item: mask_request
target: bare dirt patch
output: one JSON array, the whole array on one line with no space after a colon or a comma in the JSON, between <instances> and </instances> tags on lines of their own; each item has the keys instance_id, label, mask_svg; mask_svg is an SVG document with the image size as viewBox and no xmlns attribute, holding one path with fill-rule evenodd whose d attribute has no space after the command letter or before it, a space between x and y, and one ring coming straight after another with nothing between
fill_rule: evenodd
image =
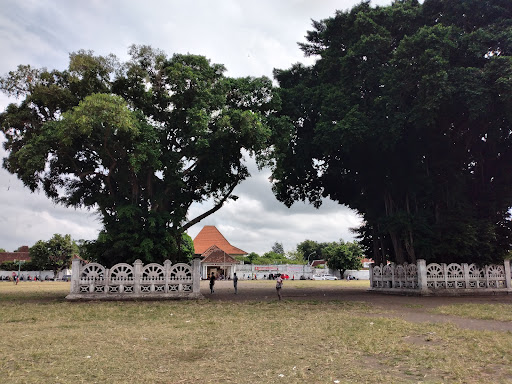
<instances>
[{"instance_id":1,"label":"bare dirt patch","mask_svg":"<svg viewBox=\"0 0 512 384\"><path fill-rule=\"evenodd\" d=\"M464 329L502 331L512 331L512 322L489 320L472 319L455 316L429 313L432 309L442 306L466 303L505 304L511 305L512 311L512 295L444 297L426 297L389 295L368 291L368 287L362 286L354 287L348 282L342 281L334 282L312 281L305 284L300 281L286 281L282 290L283 300L296 301L350 301L367 303L380 312L367 315L371 317L396 317L412 322L450 323ZM215 294L210 294L207 281L202 281L201 286L201 292L206 299L214 301L239 302L252 301L277 301L277 294L272 281L238 281L238 294L234 294L233 286L231 281L218 281L215 286Z\"/></svg>"}]
</instances>

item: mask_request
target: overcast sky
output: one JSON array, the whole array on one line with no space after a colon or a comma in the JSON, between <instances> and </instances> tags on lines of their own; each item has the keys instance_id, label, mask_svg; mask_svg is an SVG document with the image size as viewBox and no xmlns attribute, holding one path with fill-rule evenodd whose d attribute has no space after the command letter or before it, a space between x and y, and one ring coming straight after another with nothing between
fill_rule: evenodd
<instances>
[{"instance_id":1,"label":"overcast sky","mask_svg":"<svg viewBox=\"0 0 512 384\"><path fill-rule=\"evenodd\" d=\"M22 64L51 69L67 68L69 53L82 49L93 50L98 56L113 53L123 60L127 59L127 49L132 44L146 44L163 50L169 55L176 53L203 54L213 62L225 65L228 76L271 76L274 68L288 68L295 62L312 63L311 59L305 59L297 45L311 28L311 19L319 20L333 16L336 10L345 10L360 2L353 0L168 0L164 1L148 0L79 0L2 0L2 11L0 15L0 76ZM306 239L320 241L353 240L349 229L359 225L360 219L353 211L327 200L319 210L299 202L289 209L274 198L269 181L269 170L259 172L249 160L252 176L237 187L234 192L240 199L228 203L218 211L190 229L187 233L194 238L204 225L216 225L231 244L249 252L263 253L269 251L275 241L283 243L286 251L294 250L297 244ZM95 239L100 227L95 212L65 208L54 204L41 193L30 193L15 176L1 168L0 173L0 248L12 251L23 245L32 246L37 240L49 240L55 233L70 234L73 239ZM190 212L190 219L207 210L207 206L196 205ZM11 100L0 94L0 110L3 111ZM391 0L373 0L371 5L387 5ZM7 156L2 146L0 158ZM5 140L0 133L0 142Z\"/></svg>"}]
</instances>

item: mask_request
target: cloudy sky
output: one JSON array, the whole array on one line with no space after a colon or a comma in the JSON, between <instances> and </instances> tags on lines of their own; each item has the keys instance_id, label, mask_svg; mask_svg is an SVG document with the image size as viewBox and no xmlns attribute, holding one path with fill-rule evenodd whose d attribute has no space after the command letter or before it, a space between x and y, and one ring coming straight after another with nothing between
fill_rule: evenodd
<instances>
[{"instance_id":1,"label":"cloudy sky","mask_svg":"<svg viewBox=\"0 0 512 384\"><path fill-rule=\"evenodd\" d=\"M320 20L334 15L336 9L345 10L360 2L355 0L186 0L146 1L126 0L23 0L2 0L2 11L0 15L0 77L22 64L51 69L63 69L67 67L69 53L82 49L92 50L99 55L115 54L122 60L126 59L128 47L132 44L147 44L163 50L169 55L176 53L188 53L204 55L212 61L226 66L228 76L272 76L273 68L287 68L297 62L312 63L311 59L304 58L297 45L311 28L311 19ZM197 224L187 232L194 238L204 225L215 225L232 244L248 252L263 253L269 251L275 241L283 243L286 251L294 250L297 244L306 239L320 241L353 240L349 228L359 226L360 220L356 214L347 208L326 200L319 210L298 202L290 210L274 198L268 178L270 173L267 169L259 173L249 158L252 177L234 189L240 199L228 203L219 211ZM38 240L49 240L55 233L70 234L73 239L95 239L100 227L95 212L65 208L54 204L41 193L30 193L15 176L1 168L0 173L0 248L12 251L23 245L31 246ZM197 204L190 212L191 219L210 207ZM13 101L0 94L0 112ZM388 5L391 0L372 0L373 5ZM2 146L0 158L7 156ZM0 133L0 143L5 140Z\"/></svg>"}]
</instances>

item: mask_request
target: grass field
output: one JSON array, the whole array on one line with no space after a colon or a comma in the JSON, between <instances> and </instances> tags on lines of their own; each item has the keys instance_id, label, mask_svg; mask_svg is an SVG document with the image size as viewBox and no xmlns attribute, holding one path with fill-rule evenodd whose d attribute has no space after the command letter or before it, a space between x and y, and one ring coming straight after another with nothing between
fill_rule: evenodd
<instances>
[{"instance_id":1,"label":"grass field","mask_svg":"<svg viewBox=\"0 0 512 384\"><path fill-rule=\"evenodd\" d=\"M196 301L136 302L100 302L70 303L63 299L69 291L69 283L0 283L0 319L3 347L0 351L0 382L8 383L338 383L512 383L512 332L466 330L451 324L436 324L428 322L410 322L391 316L367 302L300 300L284 300L214 301L209 299ZM286 282L286 290L333 288L332 282L297 282ZM480 311L477 306L455 314L451 305L440 310L448 312L451 317ZM352 282L333 282L342 289ZM267 283L247 282L257 288ZM488 313L493 310L492 306L480 310ZM365 287L359 282L354 282L354 287ZM502 314L511 307L502 306Z\"/></svg>"}]
</instances>

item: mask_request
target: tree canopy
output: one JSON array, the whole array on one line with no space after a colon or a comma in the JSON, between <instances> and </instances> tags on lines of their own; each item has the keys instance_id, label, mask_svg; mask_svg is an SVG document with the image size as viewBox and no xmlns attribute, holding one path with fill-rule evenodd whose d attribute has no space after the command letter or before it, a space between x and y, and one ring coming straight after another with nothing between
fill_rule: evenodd
<instances>
[{"instance_id":1,"label":"tree canopy","mask_svg":"<svg viewBox=\"0 0 512 384\"><path fill-rule=\"evenodd\" d=\"M78 253L78 247L69 234L63 236L59 234L55 234L51 239L47 241L39 240L35 245L30 248L29 253L31 258L30 263L39 270L54 270L54 277L57 277L57 273L65 268L69 268L71 265L72 257Z\"/></svg>"},{"instance_id":2,"label":"tree canopy","mask_svg":"<svg viewBox=\"0 0 512 384\"><path fill-rule=\"evenodd\" d=\"M358 270L362 268L361 260L363 256L363 250L357 242L346 242L348 243L342 241L330 243L322 250L322 253L327 262L328 267L334 270L338 270L340 274L340 278L343 278L345 270Z\"/></svg>"},{"instance_id":3,"label":"tree canopy","mask_svg":"<svg viewBox=\"0 0 512 384\"><path fill-rule=\"evenodd\" d=\"M303 241L297 245L297 250L302 256L305 262L310 262L314 260L319 260L323 259L322 250L330 243L320 243L309 239Z\"/></svg>"},{"instance_id":4,"label":"tree canopy","mask_svg":"<svg viewBox=\"0 0 512 384\"><path fill-rule=\"evenodd\" d=\"M485 263L502 259L511 247L512 226L509 213L512 206L512 2L504 0L426 0L421 4L415 0L403 0L384 7L371 7L368 1L346 11L338 11L334 17L315 22L301 47L305 54L319 58L312 67L297 64L286 70L275 70L282 102L279 124L275 123L273 188L277 198L289 206L298 200L307 200L319 207L322 197L327 197L353 208L362 215L365 224L358 230L362 242L377 261L413 262L418 258L434 261Z\"/></svg>"},{"instance_id":5,"label":"tree canopy","mask_svg":"<svg viewBox=\"0 0 512 384\"><path fill-rule=\"evenodd\" d=\"M258 156L266 146L271 133L265 121L279 100L274 96L271 81L266 78L229 78L224 76L225 66L211 63L203 56L175 54L170 58L160 51L146 46L131 46L129 62L122 63L114 56L95 56L90 50L71 53L68 69L62 70L35 69L29 66L22 66L0 79L0 89L8 95L22 98L19 104L11 104L0 116L0 127L6 138L5 149L9 152L2 165L33 191L40 188L54 201L72 207L85 207L99 211L103 227L98 239L89 246L98 260L109 265L141 259L145 262L160 262L167 258L176 261L179 257L182 234L189 227L220 208L229 199L235 199L233 189L250 174L243 160L245 154ZM213 200L213 208L194 218L187 217L191 204Z\"/></svg>"},{"instance_id":6,"label":"tree canopy","mask_svg":"<svg viewBox=\"0 0 512 384\"><path fill-rule=\"evenodd\" d=\"M285 253L284 249L283 244L276 241L273 245L271 249L271 252L273 252L277 254L284 255Z\"/></svg>"}]
</instances>

